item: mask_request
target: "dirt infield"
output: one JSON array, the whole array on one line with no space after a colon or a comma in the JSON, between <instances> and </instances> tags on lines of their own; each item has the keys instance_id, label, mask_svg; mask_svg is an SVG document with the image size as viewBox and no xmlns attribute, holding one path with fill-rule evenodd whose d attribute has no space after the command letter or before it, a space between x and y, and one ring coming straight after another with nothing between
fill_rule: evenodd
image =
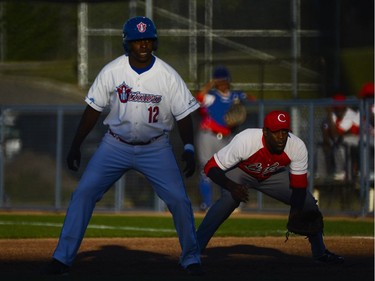
<instances>
[{"instance_id":1,"label":"dirt infield","mask_svg":"<svg viewBox=\"0 0 375 281\"><path fill-rule=\"evenodd\" d=\"M374 280L374 240L370 238L359 238L327 237L325 241L328 248L332 251L343 255L346 259L344 265L334 266L323 266L314 264L310 256L309 243L302 237L292 237L285 243L283 237L235 238L216 238L212 239L206 251L202 256L202 261L207 274L203 277L194 277L188 276L177 266L180 250L177 238L117 238L111 239L105 238L85 239L69 277L51 278L40 276L39 271L49 260L57 241L56 239L0 240L0 280L148 280L235 280L239 277L243 280L266 281L285 281L294 280L298 281L319 280L339 281L360 279L360 281L367 281Z\"/></svg>"}]
</instances>

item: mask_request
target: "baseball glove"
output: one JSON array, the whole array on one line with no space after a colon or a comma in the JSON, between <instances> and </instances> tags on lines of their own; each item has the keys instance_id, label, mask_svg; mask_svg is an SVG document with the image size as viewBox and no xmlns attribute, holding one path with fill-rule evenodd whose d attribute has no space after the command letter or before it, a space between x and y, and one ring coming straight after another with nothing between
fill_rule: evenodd
<instances>
[{"instance_id":1,"label":"baseball glove","mask_svg":"<svg viewBox=\"0 0 375 281\"><path fill-rule=\"evenodd\" d=\"M291 208L287 224L287 230L286 238L288 239L289 234L292 233L301 235L306 236L314 235L315 234L322 233L324 228L323 217L319 210L305 212Z\"/></svg>"},{"instance_id":2,"label":"baseball glove","mask_svg":"<svg viewBox=\"0 0 375 281\"><path fill-rule=\"evenodd\" d=\"M228 127L232 128L240 125L243 124L246 119L247 115L246 107L240 102L235 102L231 107L226 114L225 113L224 119Z\"/></svg>"}]
</instances>

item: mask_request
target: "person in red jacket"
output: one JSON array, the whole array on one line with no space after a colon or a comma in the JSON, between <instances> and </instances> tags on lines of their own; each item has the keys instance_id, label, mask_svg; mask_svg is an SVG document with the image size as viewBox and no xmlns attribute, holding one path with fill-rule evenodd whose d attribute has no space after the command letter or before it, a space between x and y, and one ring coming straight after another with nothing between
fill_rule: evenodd
<instances>
[{"instance_id":1,"label":"person in red jacket","mask_svg":"<svg viewBox=\"0 0 375 281\"><path fill-rule=\"evenodd\" d=\"M229 144L214 154L204 167L205 174L214 182L223 187L221 196L208 211L197 231L198 245L203 252L211 238L220 226L241 203L248 201L248 189L254 189L286 204L291 206L291 211L302 212L319 211L317 202L307 188L308 184L307 178L308 168L308 153L304 142L291 132L290 125L291 121L288 112L276 110L267 114L264 120L264 128L249 128L237 134ZM311 245L312 256L317 263L332 264L342 263L345 259L327 250L323 240L323 232L313 235L309 235L308 239Z\"/></svg>"}]
</instances>

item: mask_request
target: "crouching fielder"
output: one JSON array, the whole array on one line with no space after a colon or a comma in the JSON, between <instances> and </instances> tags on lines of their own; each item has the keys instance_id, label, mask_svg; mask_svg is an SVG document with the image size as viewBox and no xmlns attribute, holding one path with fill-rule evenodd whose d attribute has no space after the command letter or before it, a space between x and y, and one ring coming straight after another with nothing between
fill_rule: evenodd
<instances>
[{"instance_id":1,"label":"crouching fielder","mask_svg":"<svg viewBox=\"0 0 375 281\"><path fill-rule=\"evenodd\" d=\"M205 249L209 241L220 226L241 203L248 201L248 189L252 188L286 204L291 206L288 225L288 230L300 234L305 232L297 230L305 223L306 227L313 225L318 225L317 230L307 231L306 235L311 245L312 256L315 262L332 264L344 262L344 258L327 250L323 240L323 220L315 199L307 189L307 178L308 156L307 150L303 141L292 133L290 129L290 117L288 113L283 111L272 111L265 116L263 128L247 129L237 134L229 144L214 154L204 167L205 174L213 181L223 187L221 196L208 211L197 231L198 241L201 251ZM296 228L294 221L299 221Z\"/></svg>"}]
</instances>

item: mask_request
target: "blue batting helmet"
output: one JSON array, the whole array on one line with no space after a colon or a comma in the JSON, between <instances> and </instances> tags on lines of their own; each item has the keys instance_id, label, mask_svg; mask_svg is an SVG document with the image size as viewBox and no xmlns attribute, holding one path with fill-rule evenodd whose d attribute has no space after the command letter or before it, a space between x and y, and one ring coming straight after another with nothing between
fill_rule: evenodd
<instances>
[{"instance_id":1,"label":"blue batting helmet","mask_svg":"<svg viewBox=\"0 0 375 281\"><path fill-rule=\"evenodd\" d=\"M157 50L157 31L155 26L153 22L149 18L141 16L137 16L129 19L124 25L123 30L123 46L125 51L125 55L129 53L129 49L128 42L133 41L145 39L154 39L153 50Z\"/></svg>"},{"instance_id":2,"label":"blue batting helmet","mask_svg":"<svg viewBox=\"0 0 375 281\"><path fill-rule=\"evenodd\" d=\"M229 70L224 66L216 66L213 72L212 78L220 80L226 80L230 81L231 78Z\"/></svg>"}]
</instances>

